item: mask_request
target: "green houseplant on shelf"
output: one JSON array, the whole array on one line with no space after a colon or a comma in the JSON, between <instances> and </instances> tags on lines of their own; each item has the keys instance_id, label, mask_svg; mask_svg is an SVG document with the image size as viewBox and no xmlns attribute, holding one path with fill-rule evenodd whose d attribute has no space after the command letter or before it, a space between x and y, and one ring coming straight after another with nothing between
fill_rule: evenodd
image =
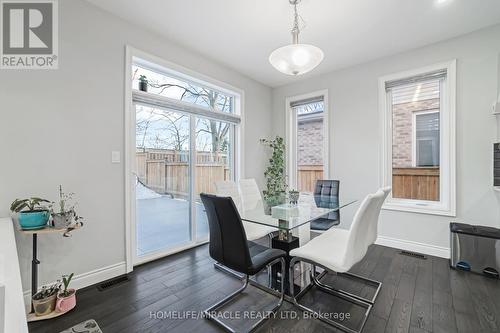
<instances>
[{"instance_id":1,"label":"green houseplant on shelf","mask_svg":"<svg viewBox=\"0 0 500 333\"><path fill-rule=\"evenodd\" d=\"M148 80L146 76L144 75L140 75L138 81L139 81L139 85L138 87L140 91L148 92Z\"/></svg>"},{"instance_id":2,"label":"green houseplant on shelf","mask_svg":"<svg viewBox=\"0 0 500 333\"><path fill-rule=\"evenodd\" d=\"M66 312L72 309L76 306L76 290L68 288L71 281L75 273L70 273L72 274L62 276L62 280L63 288L57 296L56 309L59 312Z\"/></svg>"},{"instance_id":3,"label":"green houseplant on shelf","mask_svg":"<svg viewBox=\"0 0 500 333\"><path fill-rule=\"evenodd\" d=\"M266 204L266 213L270 214L272 207L286 202L286 195L288 187L285 170L285 146L283 137L276 136L274 139L261 139L260 142L271 149L272 153L269 159L269 164L264 173L266 181L266 188L263 192L263 197Z\"/></svg>"},{"instance_id":4,"label":"green houseplant on shelf","mask_svg":"<svg viewBox=\"0 0 500 333\"><path fill-rule=\"evenodd\" d=\"M58 292L61 287L61 283L58 279L58 281L52 284L45 286L43 286L41 290L37 291L32 297L33 306L36 316L42 316L47 315L54 311L56 307L56 301Z\"/></svg>"},{"instance_id":5,"label":"green houseplant on shelf","mask_svg":"<svg viewBox=\"0 0 500 333\"><path fill-rule=\"evenodd\" d=\"M73 203L70 207L69 204L73 201L74 193L64 193L61 184L59 187L59 199L58 203L59 207L59 211L57 213L54 209L53 205L51 205L52 225L56 228L65 228L74 223L78 223L83 219L76 212L75 208L77 203Z\"/></svg>"},{"instance_id":6,"label":"green houseplant on shelf","mask_svg":"<svg viewBox=\"0 0 500 333\"><path fill-rule=\"evenodd\" d=\"M24 230L29 230L40 229L45 227L50 216L49 207L44 205L51 201L37 197L32 197L27 199L17 199L12 202L10 209L12 213L17 213L20 226Z\"/></svg>"}]
</instances>

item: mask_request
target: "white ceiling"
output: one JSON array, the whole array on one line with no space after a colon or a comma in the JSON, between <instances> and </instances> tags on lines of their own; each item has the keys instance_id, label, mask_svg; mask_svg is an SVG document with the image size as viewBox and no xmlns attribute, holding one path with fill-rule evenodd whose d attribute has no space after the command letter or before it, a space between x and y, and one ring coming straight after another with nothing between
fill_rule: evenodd
<instances>
[{"instance_id":1,"label":"white ceiling","mask_svg":"<svg viewBox=\"0 0 500 333\"><path fill-rule=\"evenodd\" d=\"M303 76L311 76L365 62L467 33L500 22L500 1L496 0L302 0L298 10L307 25L300 35L301 42L316 45L324 51L325 59L315 70ZM287 0L87 0L95 5L136 24L161 34L175 42L236 70L256 80L273 87L292 82L301 78L288 76L277 71L269 64L268 57L271 51L291 42L290 31L292 19L292 9Z\"/></svg>"}]
</instances>

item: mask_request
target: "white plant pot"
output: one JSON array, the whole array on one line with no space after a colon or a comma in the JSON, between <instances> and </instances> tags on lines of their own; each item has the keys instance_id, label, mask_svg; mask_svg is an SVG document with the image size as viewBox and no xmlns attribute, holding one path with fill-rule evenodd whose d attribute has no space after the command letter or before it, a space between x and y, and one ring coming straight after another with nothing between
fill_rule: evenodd
<instances>
[{"instance_id":1,"label":"white plant pot","mask_svg":"<svg viewBox=\"0 0 500 333\"><path fill-rule=\"evenodd\" d=\"M73 221L74 217L74 213L72 212L65 212L67 213L62 213L52 214L52 225L56 228L65 228L70 225Z\"/></svg>"}]
</instances>

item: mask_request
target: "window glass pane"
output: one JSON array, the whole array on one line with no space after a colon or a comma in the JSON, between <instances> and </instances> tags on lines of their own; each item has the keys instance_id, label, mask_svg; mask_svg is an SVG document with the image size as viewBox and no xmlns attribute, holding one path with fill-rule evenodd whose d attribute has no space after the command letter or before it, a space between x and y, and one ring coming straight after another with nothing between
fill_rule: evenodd
<instances>
[{"instance_id":1,"label":"window glass pane","mask_svg":"<svg viewBox=\"0 0 500 333\"><path fill-rule=\"evenodd\" d=\"M298 190L304 192L313 192L316 180L323 179L323 146L323 133L324 129L323 125L324 107L323 101L298 106L293 108L293 112L296 112L297 126L297 182Z\"/></svg>"},{"instance_id":2,"label":"window glass pane","mask_svg":"<svg viewBox=\"0 0 500 333\"><path fill-rule=\"evenodd\" d=\"M197 219L196 236L197 240L203 240L208 238L208 224L206 215L199 194L203 192L206 193L215 193L215 182L222 180L233 180L232 154L232 147L231 138L233 134L234 126L228 123L202 118L196 118L196 152L195 175L195 199Z\"/></svg>"},{"instance_id":3,"label":"window glass pane","mask_svg":"<svg viewBox=\"0 0 500 333\"><path fill-rule=\"evenodd\" d=\"M143 74L148 82L147 88L148 92L157 94L174 99L195 104L196 105L209 108L221 112L233 113L233 106L234 98L221 92L205 87L197 85L181 80L141 67L137 65L132 65L132 89L139 89L139 79Z\"/></svg>"},{"instance_id":4,"label":"window glass pane","mask_svg":"<svg viewBox=\"0 0 500 333\"><path fill-rule=\"evenodd\" d=\"M191 240L191 218L189 163L189 116L177 113L144 106L136 106L136 223L137 255L142 256L152 252L165 251L187 243Z\"/></svg>"},{"instance_id":5,"label":"window glass pane","mask_svg":"<svg viewBox=\"0 0 500 333\"><path fill-rule=\"evenodd\" d=\"M408 84L395 87L390 90L392 117L392 170L393 198L435 201L440 201L440 167L439 163L440 155L440 79L428 81Z\"/></svg>"},{"instance_id":6,"label":"window glass pane","mask_svg":"<svg viewBox=\"0 0 500 333\"><path fill-rule=\"evenodd\" d=\"M417 114L415 119L416 121L415 127L416 131L416 167L435 166L439 166L439 112L432 112L434 113Z\"/></svg>"}]
</instances>

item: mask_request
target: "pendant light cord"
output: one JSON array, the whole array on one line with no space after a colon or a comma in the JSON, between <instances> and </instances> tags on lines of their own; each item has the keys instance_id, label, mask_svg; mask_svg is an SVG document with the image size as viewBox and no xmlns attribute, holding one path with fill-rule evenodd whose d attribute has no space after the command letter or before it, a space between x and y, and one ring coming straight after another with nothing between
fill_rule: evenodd
<instances>
[{"instance_id":1,"label":"pendant light cord","mask_svg":"<svg viewBox=\"0 0 500 333\"><path fill-rule=\"evenodd\" d=\"M298 44L299 42L299 32L300 34L299 20L303 21L300 15L298 14L297 5L301 0L289 0L290 4L293 5L294 9L294 19L292 28L291 32L292 36L292 43L294 44Z\"/></svg>"}]
</instances>

